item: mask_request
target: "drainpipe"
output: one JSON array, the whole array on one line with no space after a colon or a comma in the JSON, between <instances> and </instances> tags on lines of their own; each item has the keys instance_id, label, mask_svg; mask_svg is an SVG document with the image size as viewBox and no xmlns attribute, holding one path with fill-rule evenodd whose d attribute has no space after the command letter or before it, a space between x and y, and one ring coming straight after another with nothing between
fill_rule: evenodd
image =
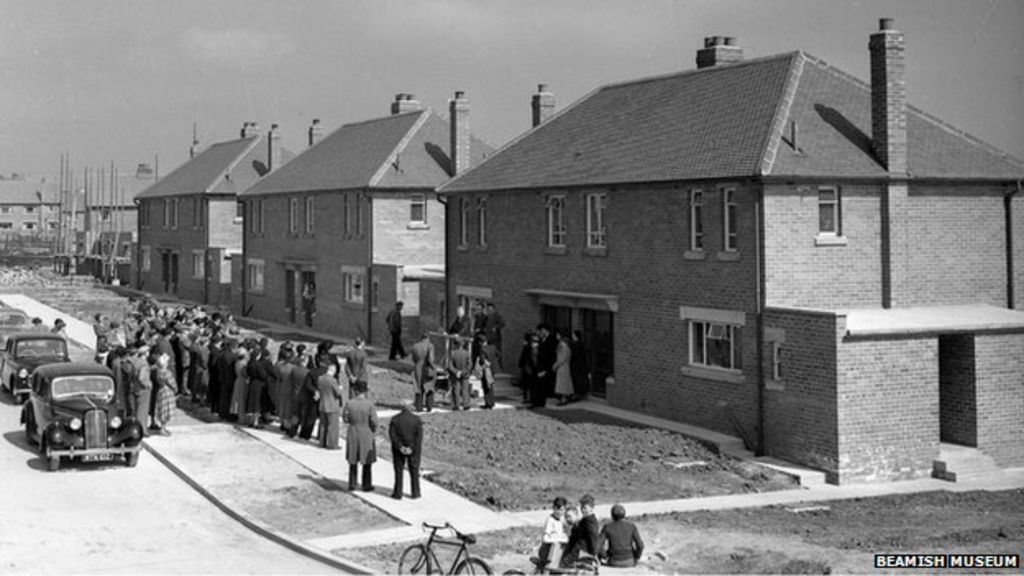
<instances>
[{"instance_id":1,"label":"drainpipe","mask_svg":"<svg viewBox=\"0 0 1024 576\"><path fill-rule=\"evenodd\" d=\"M757 326L756 330L757 350L757 420L758 424L756 454L762 457L765 453L765 405L764 362L764 324L763 317L765 306L765 293L764 284L765 280L763 247L764 243L764 184L761 180L758 187L757 199L755 203L755 232L756 310Z\"/></svg>"},{"instance_id":2,"label":"drainpipe","mask_svg":"<svg viewBox=\"0 0 1024 576\"><path fill-rule=\"evenodd\" d=\"M1016 189L1011 191L1004 196L1005 229L1006 231L1006 255L1007 277L1007 306L1010 310L1015 308L1014 293L1015 289L1014 276L1014 260L1012 213L1012 200L1014 196L1021 192L1022 182L1019 178L1016 183Z\"/></svg>"}]
</instances>

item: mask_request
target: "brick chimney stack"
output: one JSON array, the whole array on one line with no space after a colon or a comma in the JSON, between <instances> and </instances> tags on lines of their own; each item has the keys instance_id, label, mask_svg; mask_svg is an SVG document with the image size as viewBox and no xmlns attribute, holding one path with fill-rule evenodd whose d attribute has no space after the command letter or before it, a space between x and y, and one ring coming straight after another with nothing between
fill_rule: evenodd
<instances>
[{"instance_id":1,"label":"brick chimney stack","mask_svg":"<svg viewBox=\"0 0 1024 576\"><path fill-rule=\"evenodd\" d=\"M420 103L415 98L414 94L406 93L400 93L395 95L395 99L391 104L391 114L395 115L408 112L421 110Z\"/></svg>"},{"instance_id":2,"label":"brick chimney stack","mask_svg":"<svg viewBox=\"0 0 1024 576\"><path fill-rule=\"evenodd\" d=\"M536 127L545 121L553 115L555 107L555 97L553 93L549 91L547 84L539 84L537 93L532 96L532 127Z\"/></svg>"},{"instance_id":3,"label":"brick chimney stack","mask_svg":"<svg viewBox=\"0 0 1024 576\"><path fill-rule=\"evenodd\" d=\"M470 167L470 135L469 120L470 106L463 91L456 91L453 99L449 100L450 136L450 152L452 163L452 175L458 175Z\"/></svg>"},{"instance_id":4,"label":"brick chimney stack","mask_svg":"<svg viewBox=\"0 0 1024 576\"><path fill-rule=\"evenodd\" d=\"M267 153L268 163L268 167L270 171L278 169L283 164L283 159L281 141L281 132L277 123L273 123L267 136L267 144L268 148Z\"/></svg>"},{"instance_id":5,"label":"brick chimney stack","mask_svg":"<svg viewBox=\"0 0 1024 576\"><path fill-rule=\"evenodd\" d=\"M716 36L704 38L704 48L697 51L696 60L697 68L700 69L711 67L736 63L742 61L743 57L742 47L738 46L736 37Z\"/></svg>"},{"instance_id":6,"label":"brick chimney stack","mask_svg":"<svg viewBox=\"0 0 1024 576\"><path fill-rule=\"evenodd\" d=\"M323 138L324 134L320 122L320 118L314 118L308 130L308 146L312 146L319 142Z\"/></svg>"},{"instance_id":7,"label":"brick chimney stack","mask_svg":"<svg viewBox=\"0 0 1024 576\"><path fill-rule=\"evenodd\" d=\"M903 33L893 28L894 22L889 18L882 18L880 22L879 31L871 35L869 41L871 80L872 145L876 156L889 173L905 174L907 169L906 98L905 83L904 38Z\"/></svg>"},{"instance_id":8,"label":"brick chimney stack","mask_svg":"<svg viewBox=\"0 0 1024 576\"><path fill-rule=\"evenodd\" d=\"M258 124L255 122L247 121L243 123L243 126L240 132L240 138L246 138L256 136L258 135Z\"/></svg>"},{"instance_id":9,"label":"brick chimney stack","mask_svg":"<svg viewBox=\"0 0 1024 576\"><path fill-rule=\"evenodd\" d=\"M193 137L191 145L189 150L190 158L193 158L198 155L201 151L200 143L197 134L197 127L195 123L193 125Z\"/></svg>"}]
</instances>

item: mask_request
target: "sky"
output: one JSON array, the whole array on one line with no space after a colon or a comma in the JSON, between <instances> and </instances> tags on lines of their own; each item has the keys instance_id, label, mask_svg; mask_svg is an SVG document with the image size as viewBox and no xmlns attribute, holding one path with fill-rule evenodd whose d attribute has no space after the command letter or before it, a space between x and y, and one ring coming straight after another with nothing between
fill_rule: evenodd
<instances>
[{"instance_id":1,"label":"sky","mask_svg":"<svg viewBox=\"0 0 1024 576\"><path fill-rule=\"evenodd\" d=\"M470 101L472 131L492 145L501 146L530 127L530 98L539 83L548 83L560 110L603 84L691 69L705 35L735 36L747 57L765 56L800 49L862 79L868 79L868 39L882 17L891 17L906 37L907 102L1019 158L1024 158L1024 1L1020 0L335 0L0 0L0 173L57 174L62 153L68 152L78 175L83 167L116 165L121 172L158 161L161 175L186 162L195 124L201 145L237 138L244 121L257 121L263 131L278 122L286 148L302 151L311 119L319 118L328 132L343 124L387 115L395 93L413 93L422 105L446 113L448 99L460 89Z\"/></svg>"}]
</instances>

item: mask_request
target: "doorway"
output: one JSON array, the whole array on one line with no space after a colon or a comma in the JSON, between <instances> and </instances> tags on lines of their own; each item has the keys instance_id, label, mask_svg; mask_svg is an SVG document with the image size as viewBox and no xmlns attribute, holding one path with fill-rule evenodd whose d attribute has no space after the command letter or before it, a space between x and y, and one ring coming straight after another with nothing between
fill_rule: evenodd
<instances>
[{"instance_id":1,"label":"doorway","mask_svg":"<svg viewBox=\"0 0 1024 576\"><path fill-rule=\"evenodd\" d=\"M607 310L553 305L541 305L541 320L555 330L562 330L567 336L575 330L580 330L583 347L585 354L587 371L590 376L590 392L595 396L605 398L607 390L606 385L608 377L614 373L614 330L613 313Z\"/></svg>"},{"instance_id":2,"label":"doorway","mask_svg":"<svg viewBox=\"0 0 1024 576\"><path fill-rule=\"evenodd\" d=\"M977 447L977 397L975 340L972 334L960 334L939 336L939 425L941 442Z\"/></svg>"},{"instance_id":3,"label":"doorway","mask_svg":"<svg viewBox=\"0 0 1024 576\"><path fill-rule=\"evenodd\" d=\"M298 272L287 268L285 271L285 303L288 316L288 322L293 325L296 321L297 316L296 297L296 276Z\"/></svg>"},{"instance_id":4,"label":"doorway","mask_svg":"<svg viewBox=\"0 0 1024 576\"><path fill-rule=\"evenodd\" d=\"M306 327L313 327L316 310L316 290L315 273L311 271L302 271L300 278L302 289L301 298L302 302L303 322Z\"/></svg>"}]
</instances>

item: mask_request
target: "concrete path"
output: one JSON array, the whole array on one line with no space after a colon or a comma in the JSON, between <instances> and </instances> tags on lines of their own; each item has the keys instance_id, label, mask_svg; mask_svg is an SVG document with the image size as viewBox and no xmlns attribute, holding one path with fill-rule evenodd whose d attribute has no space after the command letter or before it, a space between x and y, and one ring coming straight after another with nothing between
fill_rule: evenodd
<instances>
[{"instance_id":1,"label":"concrete path","mask_svg":"<svg viewBox=\"0 0 1024 576\"><path fill-rule=\"evenodd\" d=\"M30 317L40 317L48 328L52 327L55 320L60 317L67 323L66 332L69 338L88 348L94 348L96 341L95 332L90 324L42 303L22 294L0 294L0 300L5 306L20 309Z\"/></svg>"}]
</instances>

